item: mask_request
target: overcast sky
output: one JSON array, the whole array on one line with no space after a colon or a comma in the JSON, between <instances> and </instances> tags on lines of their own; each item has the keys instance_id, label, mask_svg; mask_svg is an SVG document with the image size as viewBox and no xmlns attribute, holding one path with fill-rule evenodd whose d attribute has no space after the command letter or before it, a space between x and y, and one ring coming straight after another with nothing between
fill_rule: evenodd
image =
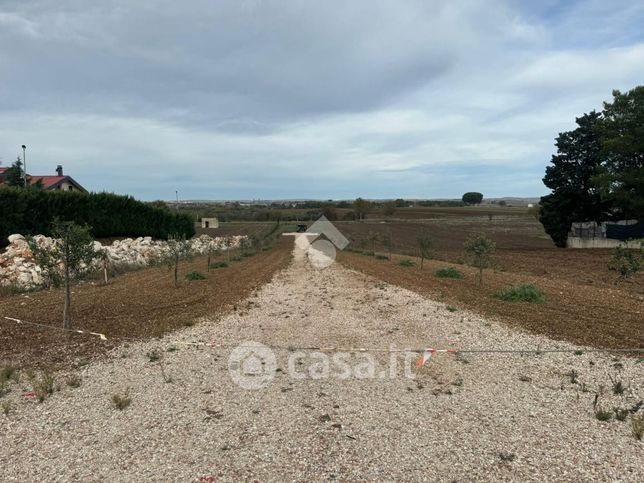
<instances>
[{"instance_id":1,"label":"overcast sky","mask_svg":"<svg viewBox=\"0 0 644 483\"><path fill-rule=\"evenodd\" d=\"M482 191L486 197L543 195L546 191L541 181L558 132L573 128L575 116L601 107L613 89L629 90L644 81L644 1L508 1L354 0L350 1L290 0L137 0L0 0L0 158L5 166L13 162L25 143L30 174L53 174L57 163L89 190L127 193L143 199L174 199L176 189L183 199L460 197L465 190Z\"/></svg>"}]
</instances>

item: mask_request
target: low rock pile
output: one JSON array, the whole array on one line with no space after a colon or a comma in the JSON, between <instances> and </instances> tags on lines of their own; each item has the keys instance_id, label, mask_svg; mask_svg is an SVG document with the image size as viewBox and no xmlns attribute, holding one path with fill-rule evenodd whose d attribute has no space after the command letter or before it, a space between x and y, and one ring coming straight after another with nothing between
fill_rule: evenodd
<instances>
[{"instance_id":1,"label":"low rock pile","mask_svg":"<svg viewBox=\"0 0 644 483\"><path fill-rule=\"evenodd\" d=\"M26 289L42 286L45 282L42 275L42 270L34 261L27 241L21 234L15 234L8 237L10 244L0 256L0 286L13 286ZM150 265L161 258L167 250L168 244L164 241L156 241L149 237L141 237L134 239L129 238L115 241L110 245L102 245L99 241L94 241L94 249L105 253L109 264L114 267L125 266L143 266ZM189 241L193 254L204 254L213 249L224 250L238 248L245 236L217 237L213 238L207 235L202 235ZM54 239L41 235L35 235L33 240L42 248L54 247ZM100 266L101 262L97 260L96 267Z\"/></svg>"}]
</instances>

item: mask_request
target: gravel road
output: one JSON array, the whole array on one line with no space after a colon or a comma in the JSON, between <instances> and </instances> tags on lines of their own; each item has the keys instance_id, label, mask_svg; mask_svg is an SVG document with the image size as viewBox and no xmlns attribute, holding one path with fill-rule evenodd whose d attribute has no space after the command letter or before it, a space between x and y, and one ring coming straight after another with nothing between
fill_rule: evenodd
<instances>
[{"instance_id":1,"label":"gravel road","mask_svg":"<svg viewBox=\"0 0 644 483\"><path fill-rule=\"evenodd\" d=\"M309 347L396 349L429 347L467 349L580 349L571 345L527 334L369 278L335 264L324 270L314 270L303 253L296 249L292 264L226 316L216 320L203 320L194 326L150 342L133 342L112 352L108 359L83 367L78 389L65 384L69 374L56 374L59 390L41 404L23 394L32 389L25 376L0 400L13 406L7 417L0 414L0 481L86 481L389 480L642 481L644 477L644 443L633 438L630 421L598 421L592 408L596 393L602 409L631 408L644 397L644 365L635 359L595 353L461 354L436 353L420 370L415 367L416 358L401 352L317 352ZM237 344L248 354L250 340L273 347L277 371L270 371L270 359L244 358L239 366L229 359ZM245 390L232 381L229 368L246 370L245 384L264 384L263 389ZM132 403L122 411L113 407L112 395L128 393ZM621 380L626 388L622 395L612 394L614 380Z\"/></svg>"}]
</instances>

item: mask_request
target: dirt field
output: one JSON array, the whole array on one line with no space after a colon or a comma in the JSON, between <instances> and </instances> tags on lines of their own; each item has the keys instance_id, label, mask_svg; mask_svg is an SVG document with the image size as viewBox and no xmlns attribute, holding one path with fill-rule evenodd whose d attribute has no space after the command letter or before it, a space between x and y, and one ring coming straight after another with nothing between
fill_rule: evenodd
<instances>
[{"instance_id":1,"label":"dirt field","mask_svg":"<svg viewBox=\"0 0 644 483\"><path fill-rule=\"evenodd\" d=\"M0 297L0 363L11 364L21 367L42 367L55 368L66 367L69 363L84 364L91 357L103 354L124 341L163 336L167 332L187 325L204 316L211 316L231 310L255 289L270 280L274 273L285 266L290 258L290 243L286 240L281 240L273 249L236 262L230 262L229 267L209 271L207 280L187 282L182 280L180 288L175 288L171 272L166 267L150 268L118 276L106 286L89 283L78 284L73 291L73 328L103 333L109 338L107 344L94 337L66 333L55 330L35 328L4 320L5 316L61 327L62 322L62 293L58 290L36 292L28 294ZM206 257L200 257L180 265L180 277L193 269L206 273Z\"/></svg>"},{"instance_id":2,"label":"dirt field","mask_svg":"<svg viewBox=\"0 0 644 483\"><path fill-rule=\"evenodd\" d=\"M30 386L24 377L3 400L13 403L9 416L0 416L0 477L3 481L48 480L118 481L166 480L177 481L391 481L395 480L484 481L641 481L644 476L644 445L631 435L630 412L641 413L642 367L634 359L593 353L574 354L580 347L528 334L461 309L452 312L445 304L346 269L337 263L322 271L314 270L297 251L294 263L240 305L240 309L222 317L208 318L159 340L132 343L69 375L57 375L62 388L40 404L21 395ZM248 373L246 383L262 383L251 391L233 382L240 359L232 359L236 347L248 348L251 340L273 347L261 353L270 372ZM415 368L416 354L386 352L391 349L429 347L466 350L558 348L571 352L534 354L436 353L423 368ZM598 421L592 407L626 410L627 421ZM128 395L129 405L118 411L112 400L114 395ZM77 389L61 382L73 374L82 379ZM629 389L615 396L611 388L617 379ZM368 348L367 352L346 352L352 348ZM161 355L154 361L148 356L153 350ZM323 360L330 361L330 372L324 370ZM214 347L197 344L217 341ZM329 347L323 353L310 348Z\"/></svg>"}]
</instances>

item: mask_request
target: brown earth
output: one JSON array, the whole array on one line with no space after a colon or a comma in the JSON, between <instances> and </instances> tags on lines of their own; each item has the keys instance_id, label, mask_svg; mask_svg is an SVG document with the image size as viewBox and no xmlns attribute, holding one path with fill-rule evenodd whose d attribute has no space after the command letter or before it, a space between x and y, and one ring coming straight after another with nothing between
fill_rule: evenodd
<instances>
[{"instance_id":1,"label":"brown earth","mask_svg":"<svg viewBox=\"0 0 644 483\"><path fill-rule=\"evenodd\" d=\"M463 243L470 234L482 232L496 243L495 266L497 270L532 276L538 276L554 282L564 281L576 284L615 288L616 273L608 270L607 265L611 250L585 250L556 248L535 219L527 216L489 219L485 217L416 222L408 221L335 223L339 230L350 239L352 248L374 249L372 243L368 240L371 234L378 234L379 240L374 247L376 251L384 251L381 241L383 236L389 234L393 241L393 252L413 256L418 253L417 238L422 234L429 236L433 243L434 258L454 263L464 263ZM644 295L644 276L641 274L625 285L627 291Z\"/></svg>"},{"instance_id":2,"label":"brown earth","mask_svg":"<svg viewBox=\"0 0 644 483\"><path fill-rule=\"evenodd\" d=\"M292 242L280 239L271 250L229 264L228 268L212 269L205 280L187 282L183 280L178 288L174 287L172 273L166 268L150 268L118 276L107 285L85 282L73 287L73 328L106 334L108 341L104 342L93 336L65 332L55 329L39 328L8 321L5 316L48 325L58 328L62 325L62 294L60 290L45 291L0 297L0 364L56 369L73 363L82 364L129 340L159 337L168 332L191 324L200 317L217 315L239 308L235 306L254 290L271 279L274 273L287 265L291 257ZM180 278L193 269L206 273L206 257L200 257L191 261L181 262Z\"/></svg>"},{"instance_id":3,"label":"brown earth","mask_svg":"<svg viewBox=\"0 0 644 483\"><path fill-rule=\"evenodd\" d=\"M558 340L564 340L579 344L602 348L644 348L644 296L633 289L636 284L624 284L620 286L598 286L575 283L569 272L561 278L488 270L484 273L484 285L478 286L476 279L476 269L463 265L456 265L465 275L464 279L449 279L439 278L434 275L435 270L449 265L443 261L426 260L422 270L417 267L401 267L397 263L406 256L394 255L391 262L347 251L339 253L338 260L346 266L387 282L407 288L440 301L451 304L457 308L462 307L520 328ZM523 283L534 283L546 294L546 302L542 304L531 304L523 302L505 302L495 297L496 293L505 287ZM555 260L543 266L547 270L559 262ZM592 277L592 272L587 270L587 276ZM562 271L566 272L566 267L559 267Z\"/></svg>"}]
</instances>

